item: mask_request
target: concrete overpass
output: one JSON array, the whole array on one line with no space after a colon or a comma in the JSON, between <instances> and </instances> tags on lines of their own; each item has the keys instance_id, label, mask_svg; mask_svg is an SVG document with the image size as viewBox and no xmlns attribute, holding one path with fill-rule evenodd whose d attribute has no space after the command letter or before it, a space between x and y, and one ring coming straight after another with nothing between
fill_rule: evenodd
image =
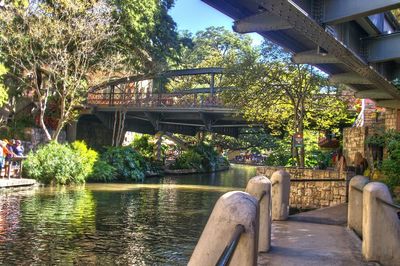
<instances>
[{"instance_id":1,"label":"concrete overpass","mask_svg":"<svg viewBox=\"0 0 400 266\"><path fill-rule=\"evenodd\" d=\"M377 102L380 107L400 108L400 92L393 82L400 79L400 24L390 11L396 8L400 8L400 1L396 0L291 0L201 0L235 20L233 28L236 32L243 33L255 32L292 52L294 62L314 65L330 75L331 83L342 83L353 89L358 98L369 98Z\"/></svg>"}]
</instances>

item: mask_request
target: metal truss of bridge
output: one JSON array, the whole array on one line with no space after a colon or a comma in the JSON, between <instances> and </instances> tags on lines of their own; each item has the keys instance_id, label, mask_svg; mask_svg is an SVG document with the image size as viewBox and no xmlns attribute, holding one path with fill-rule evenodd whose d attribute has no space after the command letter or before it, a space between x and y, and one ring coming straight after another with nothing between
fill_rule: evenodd
<instances>
[{"instance_id":1,"label":"metal truss of bridge","mask_svg":"<svg viewBox=\"0 0 400 266\"><path fill-rule=\"evenodd\" d=\"M126 111L125 122L125 130L150 134L154 134L160 131L190 135L194 135L200 131L208 131L233 136L238 136L240 128L251 126L242 117L237 109L224 103L221 97L222 92L235 88L214 86L216 76L223 75L223 68L202 68L200 69L191 69L167 71L153 76L137 76L118 79L92 88L88 94L87 105L90 109L90 115L85 115L80 119L93 119L93 116L109 129L113 128L116 111ZM208 83L208 87L202 88L190 88L167 92L164 87L163 81L179 77L201 75Z\"/></svg>"},{"instance_id":2,"label":"metal truss of bridge","mask_svg":"<svg viewBox=\"0 0 400 266\"><path fill-rule=\"evenodd\" d=\"M400 92L391 81L400 80L400 28L399 23L392 13L393 9L400 8L400 0L201 0L234 19L234 30L240 33L256 32L292 52L294 62L314 65L329 74L331 82L345 84L356 91L356 96L360 98L369 98L375 100L382 107L400 108Z\"/></svg>"}]
</instances>

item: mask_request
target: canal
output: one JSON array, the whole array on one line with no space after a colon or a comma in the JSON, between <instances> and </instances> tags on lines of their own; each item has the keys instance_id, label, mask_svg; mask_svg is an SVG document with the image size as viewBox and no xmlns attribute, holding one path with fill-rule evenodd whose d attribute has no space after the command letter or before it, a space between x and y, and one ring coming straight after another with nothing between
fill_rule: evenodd
<instances>
[{"instance_id":1,"label":"canal","mask_svg":"<svg viewBox=\"0 0 400 266\"><path fill-rule=\"evenodd\" d=\"M32 191L0 194L0 265L6 265L73 265L186 265L216 201L225 192L237 189L243 189L250 178L255 175L255 167L234 165L230 170L216 173L145 179L145 184L88 184L78 187L39 188Z\"/></svg>"}]
</instances>

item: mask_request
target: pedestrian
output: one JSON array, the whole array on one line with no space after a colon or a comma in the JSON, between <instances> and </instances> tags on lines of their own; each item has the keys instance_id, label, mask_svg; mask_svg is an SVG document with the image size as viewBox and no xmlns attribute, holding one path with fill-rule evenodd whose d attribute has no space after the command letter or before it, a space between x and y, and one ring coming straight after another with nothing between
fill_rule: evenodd
<instances>
[{"instance_id":1,"label":"pedestrian","mask_svg":"<svg viewBox=\"0 0 400 266\"><path fill-rule=\"evenodd\" d=\"M5 163L5 155L3 150L6 146L5 141L4 143L1 139L0 142L0 177L4 177L3 170Z\"/></svg>"},{"instance_id":2,"label":"pedestrian","mask_svg":"<svg viewBox=\"0 0 400 266\"><path fill-rule=\"evenodd\" d=\"M14 152L17 157L21 157L24 156L24 148L21 144L21 141L20 140L16 140L13 149Z\"/></svg>"}]
</instances>

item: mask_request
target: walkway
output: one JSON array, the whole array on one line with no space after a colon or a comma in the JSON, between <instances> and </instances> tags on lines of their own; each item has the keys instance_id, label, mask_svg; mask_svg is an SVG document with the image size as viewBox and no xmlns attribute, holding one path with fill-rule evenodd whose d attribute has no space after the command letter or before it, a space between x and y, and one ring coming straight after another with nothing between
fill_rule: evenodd
<instances>
[{"instance_id":1,"label":"walkway","mask_svg":"<svg viewBox=\"0 0 400 266\"><path fill-rule=\"evenodd\" d=\"M11 179L5 178L0 178L0 189L5 188L21 187L28 186L32 186L37 184L36 180L32 179L18 178L9 178Z\"/></svg>"},{"instance_id":2,"label":"walkway","mask_svg":"<svg viewBox=\"0 0 400 266\"><path fill-rule=\"evenodd\" d=\"M318 266L323 265L379 265L374 263L367 263L363 258L361 252L361 240L352 232L342 224L346 224L347 209L347 205L340 205L336 207L326 208L291 216L288 221L273 222L272 229L272 246L270 252L260 254L258 258L258 265L271 265L300 266L305 265L310 266L314 265Z\"/></svg>"}]
</instances>

